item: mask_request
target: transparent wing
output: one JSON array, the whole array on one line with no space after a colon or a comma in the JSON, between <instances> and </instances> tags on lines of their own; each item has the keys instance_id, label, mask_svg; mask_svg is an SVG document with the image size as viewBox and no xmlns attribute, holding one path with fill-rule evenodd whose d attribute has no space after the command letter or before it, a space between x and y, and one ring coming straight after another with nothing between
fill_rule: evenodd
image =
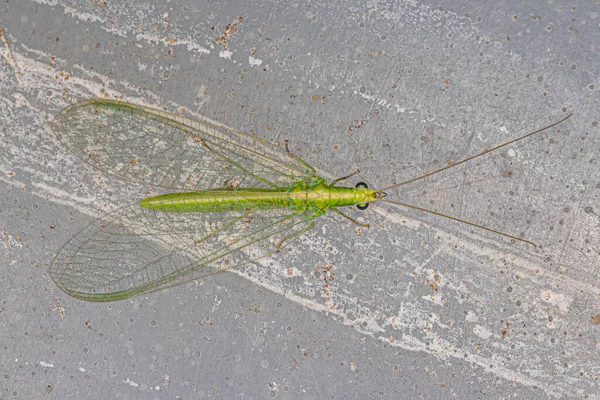
<instances>
[{"instance_id":1,"label":"transparent wing","mask_svg":"<svg viewBox=\"0 0 600 400\"><path fill-rule=\"evenodd\" d=\"M313 220L320 215L308 212L292 212L287 209L264 209L211 213L171 213L154 211L141 208L137 203L106 215L85 228L62 248L50 267L51 277L64 292L79 299L91 301L114 301L158 290L238 266L266 255L275 250L285 237L290 238L312 227Z\"/></svg>"},{"instance_id":2,"label":"transparent wing","mask_svg":"<svg viewBox=\"0 0 600 400\"><path fill-rule=\"evenodd\" d=\"M301 178L313 175L313 171L298 159L291 157L264 141L227 127L204 121L198 121L152 108L113 100L93 99L74 104L61 111L52 123L52 128L61 142L72 152L86 162L108 174L127 180L147 185L180 190L194 190L233 186L262 188L287 186Z\"/></svg>"}]
</instances>

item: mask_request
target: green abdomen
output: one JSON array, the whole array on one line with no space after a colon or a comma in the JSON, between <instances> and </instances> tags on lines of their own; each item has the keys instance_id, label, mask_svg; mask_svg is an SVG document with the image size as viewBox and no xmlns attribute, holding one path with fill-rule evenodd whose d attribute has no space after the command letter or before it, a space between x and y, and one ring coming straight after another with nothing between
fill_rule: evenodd
<instances>
[{"instance_id":1,"label":"green abdomen","mask_svg":"<svg viewBox=\"0 0 600 400\"><path fill-rule=\"evenodd\" d=\"M145 208L169 212L219 212L235 210L242 210L248 208L254 208L260 205L260 208L283 207L288 207L290 204L291 194L287 188L269 189L215 189L203 191L174 193L167 194L144 199L139 204Z\"/></svg>"}]
</instances>

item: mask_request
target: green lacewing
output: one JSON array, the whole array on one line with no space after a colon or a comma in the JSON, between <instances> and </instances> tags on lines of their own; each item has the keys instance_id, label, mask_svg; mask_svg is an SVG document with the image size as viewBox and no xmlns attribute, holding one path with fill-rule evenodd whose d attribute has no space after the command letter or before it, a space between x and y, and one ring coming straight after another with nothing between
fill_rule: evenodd
<instances>
[{"instance_id":1,"label":"green lacewing","mask_svg":"<svg viewBox=\"0 0 600 400\"><path fill-rule=\"evenodd\" d=\"M50 276L62 291L76 298L89 301L112 301L152 292L237 267L279 251L283 245L313 228L317 219L330 210L359 225L366 227L338 209L355 205L363 211L372 202L380 201L431 213L530 244L527 240L443 214L386 198L386 191L438 173L550 128L566 120L570 115L553 124L419 177L374 191L361 181L354 187L337 186L340 182L356 175L357 171L329 183L317 174L313 167L289 151L286 140L285 150L256 137L207 120L195 120L149 107L115 100L91 99L68 106L55 117L52 127L59 140L80 159L105 173L123 180L176 192L154 196L120 208L94 221L77 234L60 250L50 266Z\"/></svg>"}]
</instances>

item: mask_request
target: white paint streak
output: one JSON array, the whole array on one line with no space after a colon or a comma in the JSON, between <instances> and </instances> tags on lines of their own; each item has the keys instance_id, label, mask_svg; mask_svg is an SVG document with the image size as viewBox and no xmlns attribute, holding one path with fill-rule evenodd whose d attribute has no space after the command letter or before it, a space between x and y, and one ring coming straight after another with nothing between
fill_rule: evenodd
<instances>
[{"instance_id":1,"label":"white paint streak","mask_svg":"<svg viewBox=\"0 0 600 400\"><path fill-rule=\"evenodd\" d=\"M85 197L77 196L72 193L68 192L53 186L40 182L32 182L32 186L41 190L42 192L34 194L40 197L43 197L49 194L56 196L58 198L69 198L73 201L69 204L65 204L67 205L84 204L89 206L93 205L95 201L95 197L91 196Z\"/></svg>"},{"instance_id":2,"label":"white paint streak","mask_svg":"<svg viewBox=\"0 0 600 400\"><path fill-rule=\"evenodd\" d=\"M26 184L17 180L10 178L5 178L1 176L0 177L0 182L2 182L8 185L15 187L24 191L27 189Z\"/></svg>"},{"instance_id":3,"label":"white paint streak","mask_svg":"<svg viewBox=\"0 0 600 400\"><path fill-rule=\"evenodd\" d=\"M395 109L397 113L404 113L406 112L406 108L401 106L398 104L392 104L387 101L388 100L378 98L374 96L364 93L359 93L357 90L353 91L354 94L358 94L364 99L377 105L387 109L391 108Z\"/></svg>"},{"instance_id":4,"label":"white paint streak","mask_svg":"<svg viewBox=\"0 0 600 400\"><path fill-rule=\"evenodd\" d=\"M462 348L458 348L433 333L428 336L427 344L412 336L408 335L403 335L400 339L396 338L380 337L378 339L391 346L401 348L410 351L420 351L434 356L440 359L445 359L454 358L480 366L484 371L493 373L505 379L531 387L539 385L538 381L518 371L494 363L487 358L469 352ZM563 389L552 384L548 384L543 388L550 396L560 397Z\"/></svg>"},{"instance_id":5,"label":"white paint streak","mask_svg":"<svg viewBox=\"0 0 600 400\"><path fill-rule=\"evenodd\" d=\"M219 57L230 60L233 54L231 51L224 49L219 52Z\"/></svg>"},{"instance_id":6,"label":"white paint streak","mask_svg":"<svg viewBox=\"0 0 600 400\"><path fill-rule=\"evenodd\" d=\"M165 38L154 35L137 33L137 27L128 26L118 29L100 14L95 14L79 10L71 6L64 6L63 13L73 18L88 23L98 23L104 31L122 37L126 37L131 34L136 34L137 40L142 40L150 44L157 43L161 43L166 46L184 46L190 52L195 52L205 54L210 54L210 50L202 46L198 43L188 38L169 37ZM50 6L57 6L59 1L32 0L35 2Z\"/></svg>"},{"instance_id":7,"label":"white paint streak","mask_svg":"<svg viewBox=\"0 0 600 400\"><path fill-rule=\"evenodd\" d=\"M53 368L55 367L54 364L45 362L43 361L41 361L39 362L42 367L49 368Z\"/></svg>"},{"instance_id":8,"label":"white paint streak","mask_svg":"<svg viewBox=\"0 0 600 400\"><path fill-rule=\"evenodd\" d=\"M573 302L573 298L569 296L562 294L556 293L550 290L545 290L540 293L539 298L544 301L558 307L563 314L565 314L569 311L571 303Z\"/></svg>"},{"instance_id":9,"label":"white paint streak","mask_svg":"<svg viewBox=\"0 0 600 400\"><path fill-rule=\"evenodd\" d=\"M0 54L5 60L12 68L16 78L20 84L21 78L21 74L18 67L17 63L14 58L10 48L9 42L7 40L5 36L7 32L0 31L0 39L4 45L0 50Z\"/></svg>"},{"instance_id":10,"label":"white paint streak","mask_svg":"<svg viewBox=\"0 0 600 400\"><path fill-rule=\"evenodd\" d=\"M284 289L259 278L255 275L251 275L239 270L230 270L231 272L243 277L250 281L284 297L289 300L318 312L325 313L334 316L339 317L342 324L353 327L361 333L371 335L375 332L382 332L386 331L377 323L377 318L364 315L355 319L350 319L346 312L331 307L325 304L318 303L317 301L299 296ZM265 268L283 269L285 268L271 259L260 259L255 262Z\"/></svg>"},{"instance_id":11,"label":"white paint streak","mask_svg":"<svg viewBox=\"0 0 600 400\"><path fill-rule=\"evenodd\" d=\"M422 299L429 301L439 306L443 306L445 303L445 302L442 295L438 293L437 293L429 295L423 296L422 295Z\"/></svg>"},{"instance_id":12,"label":"white paint streak","mask_svg":"<svg viewBox=\"0 0 600 400\"><path fill-rule=\"evenodd\" d=\"M139 384L133 381L128 378L125 378L123 381L124 383L130 385L128 386L137 387L135 388L139 387Z\"/></svg>"},{"instance_id":13,"label":"white paint streak","mask_svg":"<svg viewBox=\"0 0 600 400\"><path fill-rule=\"evenodd\" d=\"M140 34L135 35L138 41L142 40L147 42L151 44L157 43L162 44L166 46L185 46L189 52L196 52L206 54L211 54L210 50L202 46L195 42L188 39L183 39L167 37L161 37L156 35L146 34Z\"/></svg>"},{"instance_id":14,"label":"white paint streak","mask_svg":"<svg viewBox=\"0 0 600 400\"><path fill-rule=\"evenodd\" d=\"M248 58L250 66L255 67L260 66L263 62L262 60L251 56L248 57L250 58Z\"/></svg>"},{"instance_id":15,"label":"white paint streak","mask_svg":"<svg viewBox=\"0 0 600 400\"><path fill-rule=\"evenodd\" d=\"M98 15L79 11L73 7L65 6L63 12L73 18L75 18L85 22L100 22L105 23L104 19L99 17Z\"/></svg>"},{"instance_id":16,"label":"white paint streak","mask_svg":"<svg viewBox=\"0 0 600 400\"><path fill-rule=\"evenodd\" d=\"M516 248L508 248L502 249L503 243L488 239L483 236L466 232L461 232L461 237L437 227L412 219L400 214L389 211L377 206L372 206L372 209L392 223L404 226L416 230L422 226L432 231L435 235L447 249L458 249L469 252L472 257L484 256L494 261L505 259L520 270L520 276L535 281L544 278L558 282L576 291L583 291L595 296L599 290L592 283L576 280L564 275L542 267L545 263L538 255L520 249L519 254L528 254L529 259L515 253Z\"/></svg>"},{"instance_id":17,"label":"white paint streak","mask_svg":"<svg viewBox=\"0 0 600 400\"><path fill-rule=\"evenodd\" d=\"M472 311L468 311L470 312L467 312L465 319L468 322L478 322L479 320L478 316L477 316L476 312Z\"/></svg>"},{"instance_id":18,"label":"white paint streak","mask_svg":"<svg viewBox=\"0 0 600 400\"><path fill-rule=\"evenodd\" d=\"M473 328L473 332L479 337L485 340L490 339L488 338L492 337L492 333L487 329L480 325L477 325Z\"/></svg>"}]
</instances>

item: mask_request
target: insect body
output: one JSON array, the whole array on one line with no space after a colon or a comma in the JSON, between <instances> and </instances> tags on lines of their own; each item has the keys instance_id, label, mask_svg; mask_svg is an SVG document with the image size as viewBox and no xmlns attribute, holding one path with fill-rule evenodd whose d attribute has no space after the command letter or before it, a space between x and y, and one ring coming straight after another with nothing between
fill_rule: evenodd
<instances>
[{"instance_id":1,"label":"insect body","mask_svg":"<svg viewBox=\"0 0 600 400\"><path fill-rule=\"evenodd\" d=\"M314 168L289 151L286 140L284 154L262 140L209 121L197 121L148 107L113 100L94 99L70 105L57 115L52 126L60 141L81 159L106 173L124 180L177 192L158 195L118 209L87 226L61 249L49 268L52 278L63 291L77 298L92 301L110 301L123 299L176 285L235 267L280 250L285 243L311 229L316 219L331 210L356 224L364 226L338 209L353 205L365 210L370 202L380 201L428 212L458 221L517 240L528 241L482 226L408 204L384 199L385 191L440 172L554 126L566 119L420 177L379 190L371 190L362 182L353 187L340 187L338 183L355 175L358 171L328 183L316 174Z\"/></svg>"},{"instance_id":2,"label":"insect body","mask_svg":"<svg viewBox=\"0 0 600 400\"><path fill-rule=\"evenodd\" d=\"M145 199L140 202L141 206L150 209L175 212L218 212L247 209L260 203L264 208L275 207L283 207L292 210L310 210L316 213L325 212L328 208L348 206L368 203L384 197L385 193L363 187L352 188L346 187L337 187L329 185L322 178L317 178L313 181L300 181L290 186L271 189L255 189L247 188L225 189L216 189L194 192L172 193Z\"/></svg>"}]
</instances>

